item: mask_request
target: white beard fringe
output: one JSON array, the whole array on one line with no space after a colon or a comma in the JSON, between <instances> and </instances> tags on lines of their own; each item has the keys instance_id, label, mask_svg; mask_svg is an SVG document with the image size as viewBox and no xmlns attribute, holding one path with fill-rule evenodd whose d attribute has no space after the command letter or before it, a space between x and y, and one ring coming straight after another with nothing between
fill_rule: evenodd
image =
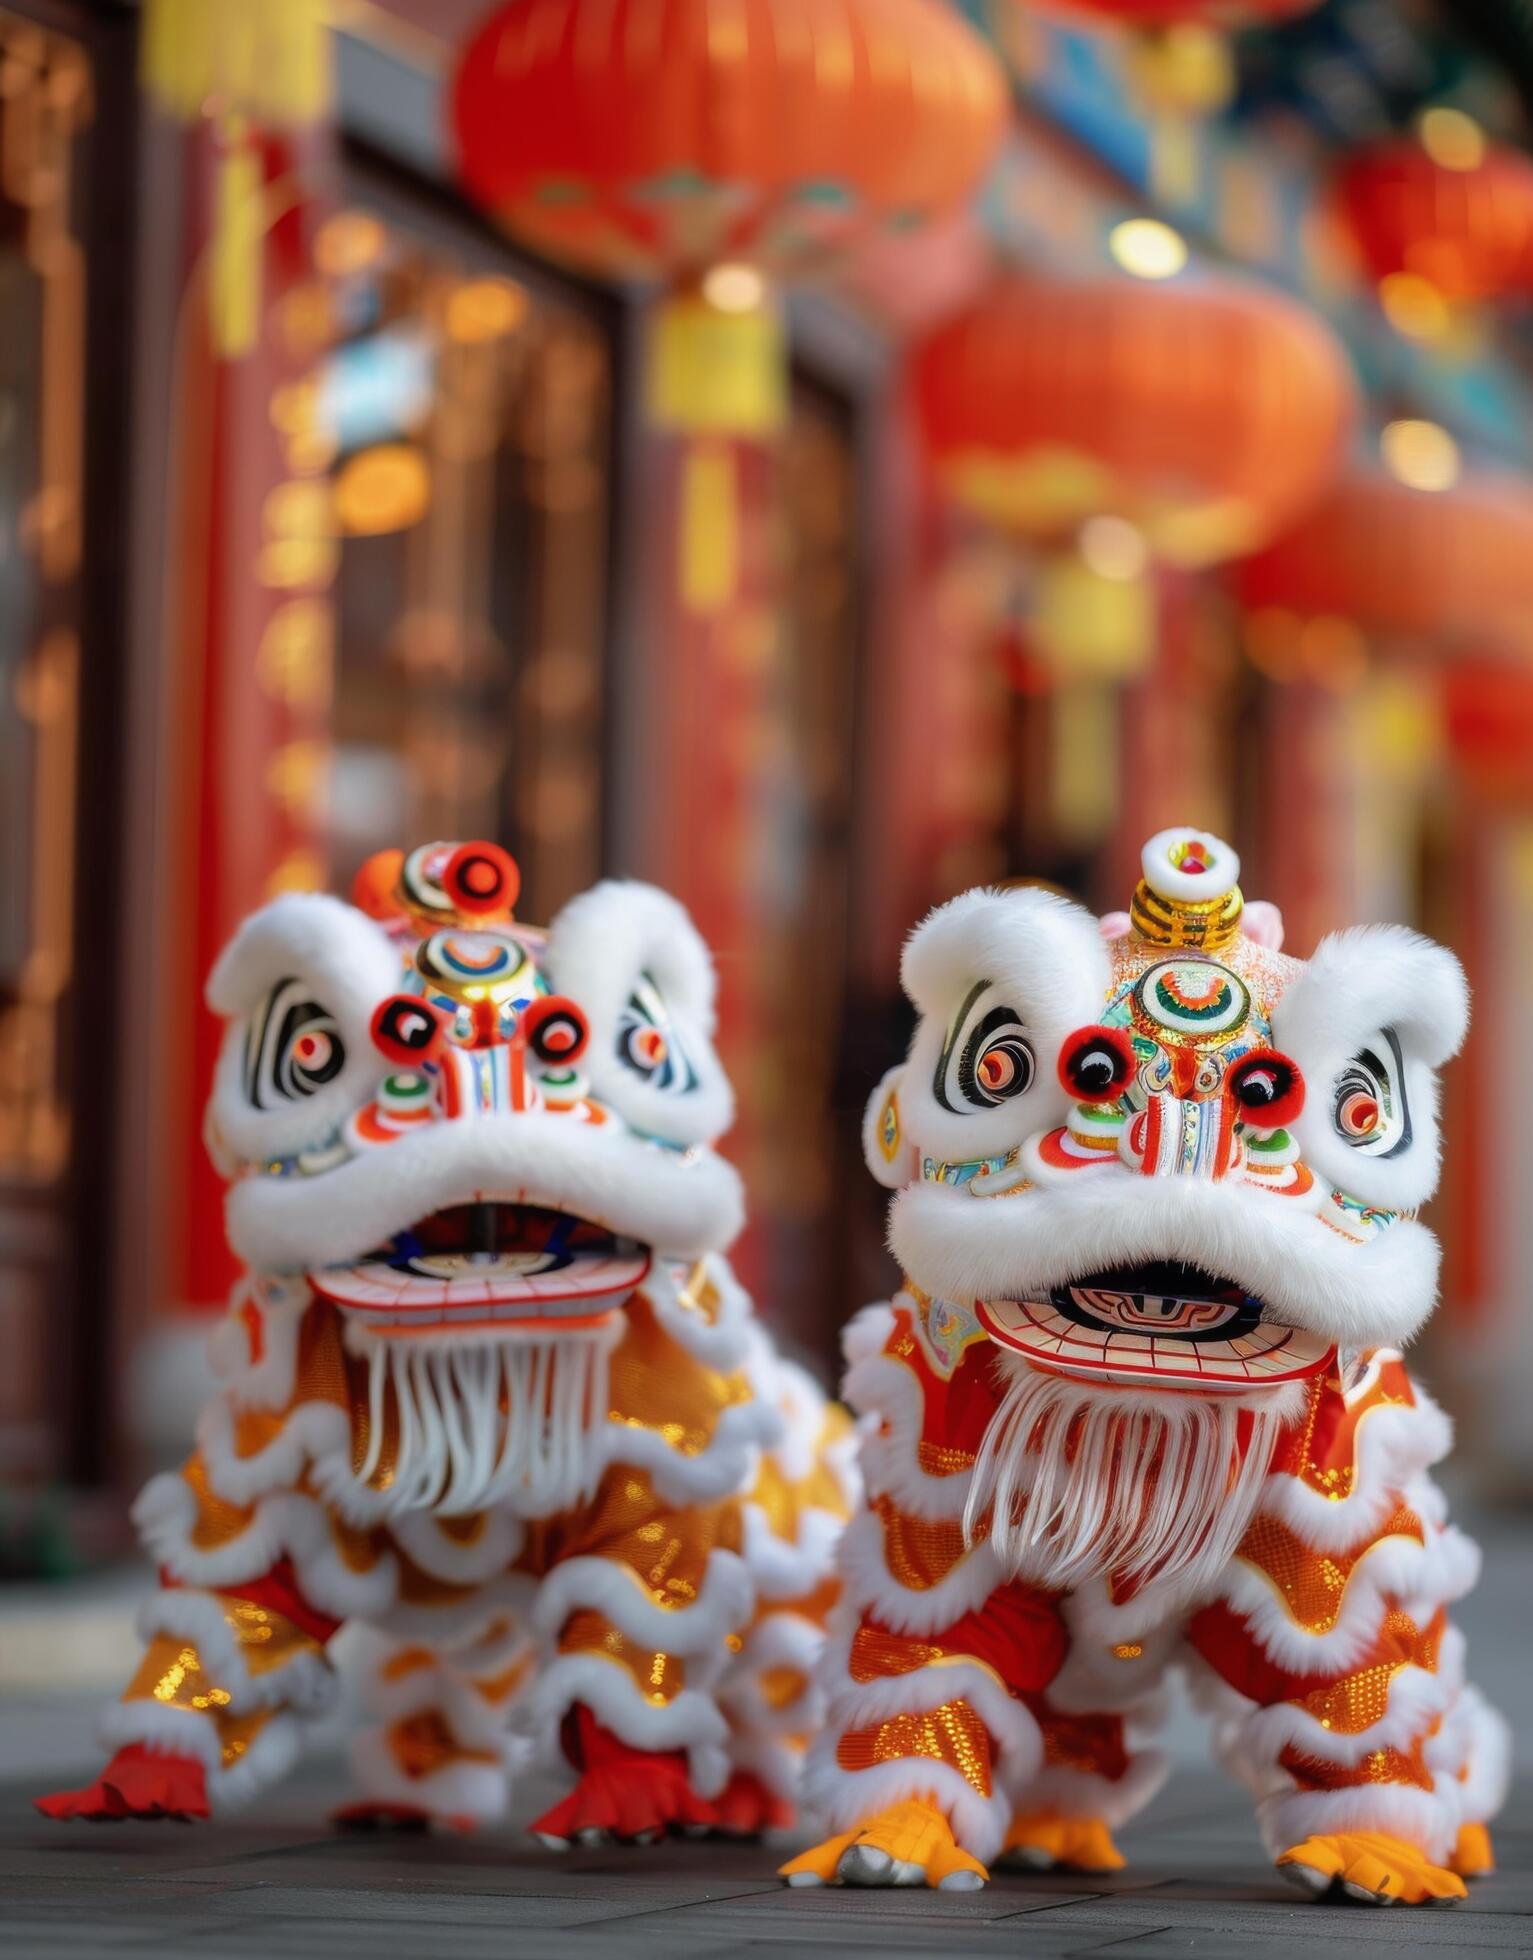
<instances>
[{"instance_id":1,"label":"white beard fringe","mask_svg":"<svg viewBox=\"0 0 1533 1960\"><path fill-rule=\"evenodd\" d=\"M459 1346L378 1338L361 1348L368 1361L368 1448L351 1481L355 1490L381 1506L380 1516L427 1510L441 1516L471 1515L506 1501L521 1516L546 1516L591 1495L606 1464L600 1438L608 1418L608 1357L621 1326L614 1325L550 1335L521 1333ZM375 1485L390 1432L397 1440L387 1485Z\"/></svg>"},{"instance_id":2,"label":"white beard fringe","mask_svg":"<svg viewBox=\"0 0 1533 1960\"><path fill-rule=\"evenodd\" d=\"M973 1472L963 1523L970 1545L984 1535L1005 1572L1051 1590L1066 1591L1104 1575L1126 1585L1174 1580L1191 1592L1227 1566L1253 1516L1280 1429L1292 1410L1282 1394L1266 1396L1269 1406L1254 1406L1247 1397L1150 1396L1080 1383L1021 1364L988 1426ZM1249 1425L1244 1448L1239 1431L1243 1412Z\"/></svg>"}]
</instances>

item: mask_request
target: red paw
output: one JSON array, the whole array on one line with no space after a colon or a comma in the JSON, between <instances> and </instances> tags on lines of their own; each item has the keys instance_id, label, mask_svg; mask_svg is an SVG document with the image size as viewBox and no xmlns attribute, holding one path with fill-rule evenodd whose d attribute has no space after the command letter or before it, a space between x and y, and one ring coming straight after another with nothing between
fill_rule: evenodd
<instances>
[{"instance_id":1,"label":"red paw","mask_svg":"<svg viewBox=\"0 0 1533 1960\"><path fill-rule=\"evenodd\" d=\"M773 1793L754 1773L737 1770L714 1805L717 1815L717 1830L730 1836L755 1837L769 1830L785 1830L791 1828L797 1819L793 1804Z\"/></svg>"},{"instance_id":2,"label":"red paw","mask_svg":"<svg viewBox=\"0 0 1533 1960\"><path fill-rule=\"evenodd\" d=\"M120 1749L95 1783L84 1789L53 1794L34 1800L40 1813L57 1820L118 1821L130 1818L173 1818L181 1822L209 1816L204 1769L200 1763L186 1758L150 1753L143 1745L135 1744Z\"/></svg>"},{"instance_id":3,"label":"red paw","mask_svg":"<svg viewBox=\"0 0 1533 1960\"><path fill-rule=\"evenodd\" d=\"M645 1840L665 1835L673 1829L715 1829L719 1822L716 1804L696 1796L688 1782L685 1752L646 1752L634 1749L598 1725L588 1710L577 1706L566 1719L563 1736L565 1752L580 1774L575 1790L531 1825L531 1833L552 1846L563 1846L587 1833L624 1840Z\"/></svg>"}]
</instances>

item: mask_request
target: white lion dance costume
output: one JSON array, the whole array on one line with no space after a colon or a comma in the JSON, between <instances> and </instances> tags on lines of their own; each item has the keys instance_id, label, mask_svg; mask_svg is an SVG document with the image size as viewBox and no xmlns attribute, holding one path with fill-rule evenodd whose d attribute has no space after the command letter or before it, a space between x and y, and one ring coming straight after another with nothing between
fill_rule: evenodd
<instances>
[{"instance_id":1,"label":"white lion dance costume","mask_svg":"<svg viewBox=\"0 0 1533 1960\"><path fill-rule=\"evenodd\" d=\"M52 1816L203 1815L238 1803L282 1774L338 1684L325 1646L344 1621L367 1625L365 1695L379 1724L356 1739L357 1821L468 1824L503 1811L514 1762L565 1753L575 1790L533 1827L549 1845L684 1829L750 1832L785 1821L816 1699L810 1678L833 1593L832 1548L851 1501L850 1426L802 1372L773 1355L722 1255L742 1221L737 1175L711 1147L731 1119L731 1093L711 1046L714 977L707 953L680 906L648 886L606 883L570 903L546 934L513 922L516 867L493 845L385 853L363 870L355 908L324 896L283 896L245 923L213 973L208 998L229 1023L208 1116L209 1146L231 1179L227 1229L249 1272L214 1343L223 1389L201 1416L196 1454L144 1490L135 1517L163 1581L141 1617L148 1652L104 1730L116 1757L92 1788L42 1800Z\"/></svg>"},{"instance_id":2,"label":"white lion dance costume","mask_svg":"<svg viewBox=\"0 0 1533 1960\"><path fill-rule=\"evenodd\" d=\"M1448 1423L1408 1375L1397 1350L1425 1321L1437 1294L1438 1244L1412 1214L1433 1192L1440 1157L1435 1072L1463 1040L1467 989L1453 956L1403 929L1372 926L1331 936L1307 964L1284 956L1274 909L1242 906L1235 855L1215 837L1177 830L1151 841L1131 913L1100 922L1044 890L974 891L935 911L908 942L902 979L922 1018L907 1060L874 1093L865 1130L869 1165L893 1191L889 1241L907 1277L893 1303L868 1309L849 1329L847 1395L863 1419L866 1504L842 1540L844 1590L821 1671L830 1715L806 1768L805 1798L837 1835L783 1869L791 1883L981 1885L996 1860L1101 1870L1122 1864L1110 1834L1158 1789L1164 1765L1149 1745L1166 1668L1185 1665L1214 1705L1219 1755L1252 1789L1270 1854L1306 1887L1382 1901L1446 1901L1492 1863L1486 1823L1501 1798L1507 1753L1503 1727L1463 1678L1463 1643L1446 1614L1476 1579L1476 1549L1448 1524L1428 1470L1449 1447Z\"/></svg>"}]
</instances>

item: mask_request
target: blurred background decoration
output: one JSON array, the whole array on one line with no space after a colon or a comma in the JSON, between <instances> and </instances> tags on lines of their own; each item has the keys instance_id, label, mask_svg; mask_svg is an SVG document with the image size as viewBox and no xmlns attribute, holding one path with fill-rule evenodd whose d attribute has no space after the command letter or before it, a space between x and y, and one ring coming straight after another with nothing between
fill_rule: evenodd
<instances>
[{"instance_id":1,"label":"blurred background decoration","mask_svg":"<svg viewBox=\"0 0 1533 1960\"><path fill-rule=\"evenodd\" d=\"M494 835L518 855L533 918L606 871L647 876L679 892L717 947L753 1217L742 1263L779 1329L829 1371L839 1323L886 1282L879 1203L857 1153L861 1100L905 1038L895 978L902 935L928 906L977 879L1044 878L1103 908L1124 903L1143 836L1177 820L1232 836L1252 895L1280 903L1296 951L1353 919L1411 920L1462 951L1477 994L1476 1032L1449 1081L1446 1304L1431 1333L1430 1374L1462 1416L1463 1468L1490 1494L1533 1488L1531 1218L1519 1189L1518 1111L1533 1104L1525 1003L1533 944L1533 29L1501 0L0 0L0 1520L0 1569L53 1571L123 1544L123 1504L146 1460L185 1441L204 1331L231 1278L199 1117L213 1050L201 979L235 920L276 890L346 885L371 850L436 836Z\"/></svg>"}]
</instances>

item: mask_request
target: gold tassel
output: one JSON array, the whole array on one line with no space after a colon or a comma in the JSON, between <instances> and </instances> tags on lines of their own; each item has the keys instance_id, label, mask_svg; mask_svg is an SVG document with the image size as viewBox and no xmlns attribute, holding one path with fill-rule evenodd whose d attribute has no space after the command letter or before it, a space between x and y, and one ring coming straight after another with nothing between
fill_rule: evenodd
<instances>
[{"instance_id":1,"label":"gold tassel","mask_svg":"<svg viewBox=\"0 0 1533 1960\"><path fill-rule=\"evenodd\" d=\"M230 118L223 129L224 141L217 168L211 236L208 251L208 295L210 328L214 350L222 359L238 359L255 348L259 330L265 224L262 158L241 118Z\"/></svg>"},{"instance_id":2,"label":"gold tassel","mask_svg":"<svg viewBox=\"0 0 1533 1960\"><path fill-rule=\"evenodd\" d=\"M209 111L239 109L270 128L292 127L321 119L333 100L328 0L146 0L141 41L141 77L146 91L165 113L190 123Z\"/></svg>"}]
</instances>

